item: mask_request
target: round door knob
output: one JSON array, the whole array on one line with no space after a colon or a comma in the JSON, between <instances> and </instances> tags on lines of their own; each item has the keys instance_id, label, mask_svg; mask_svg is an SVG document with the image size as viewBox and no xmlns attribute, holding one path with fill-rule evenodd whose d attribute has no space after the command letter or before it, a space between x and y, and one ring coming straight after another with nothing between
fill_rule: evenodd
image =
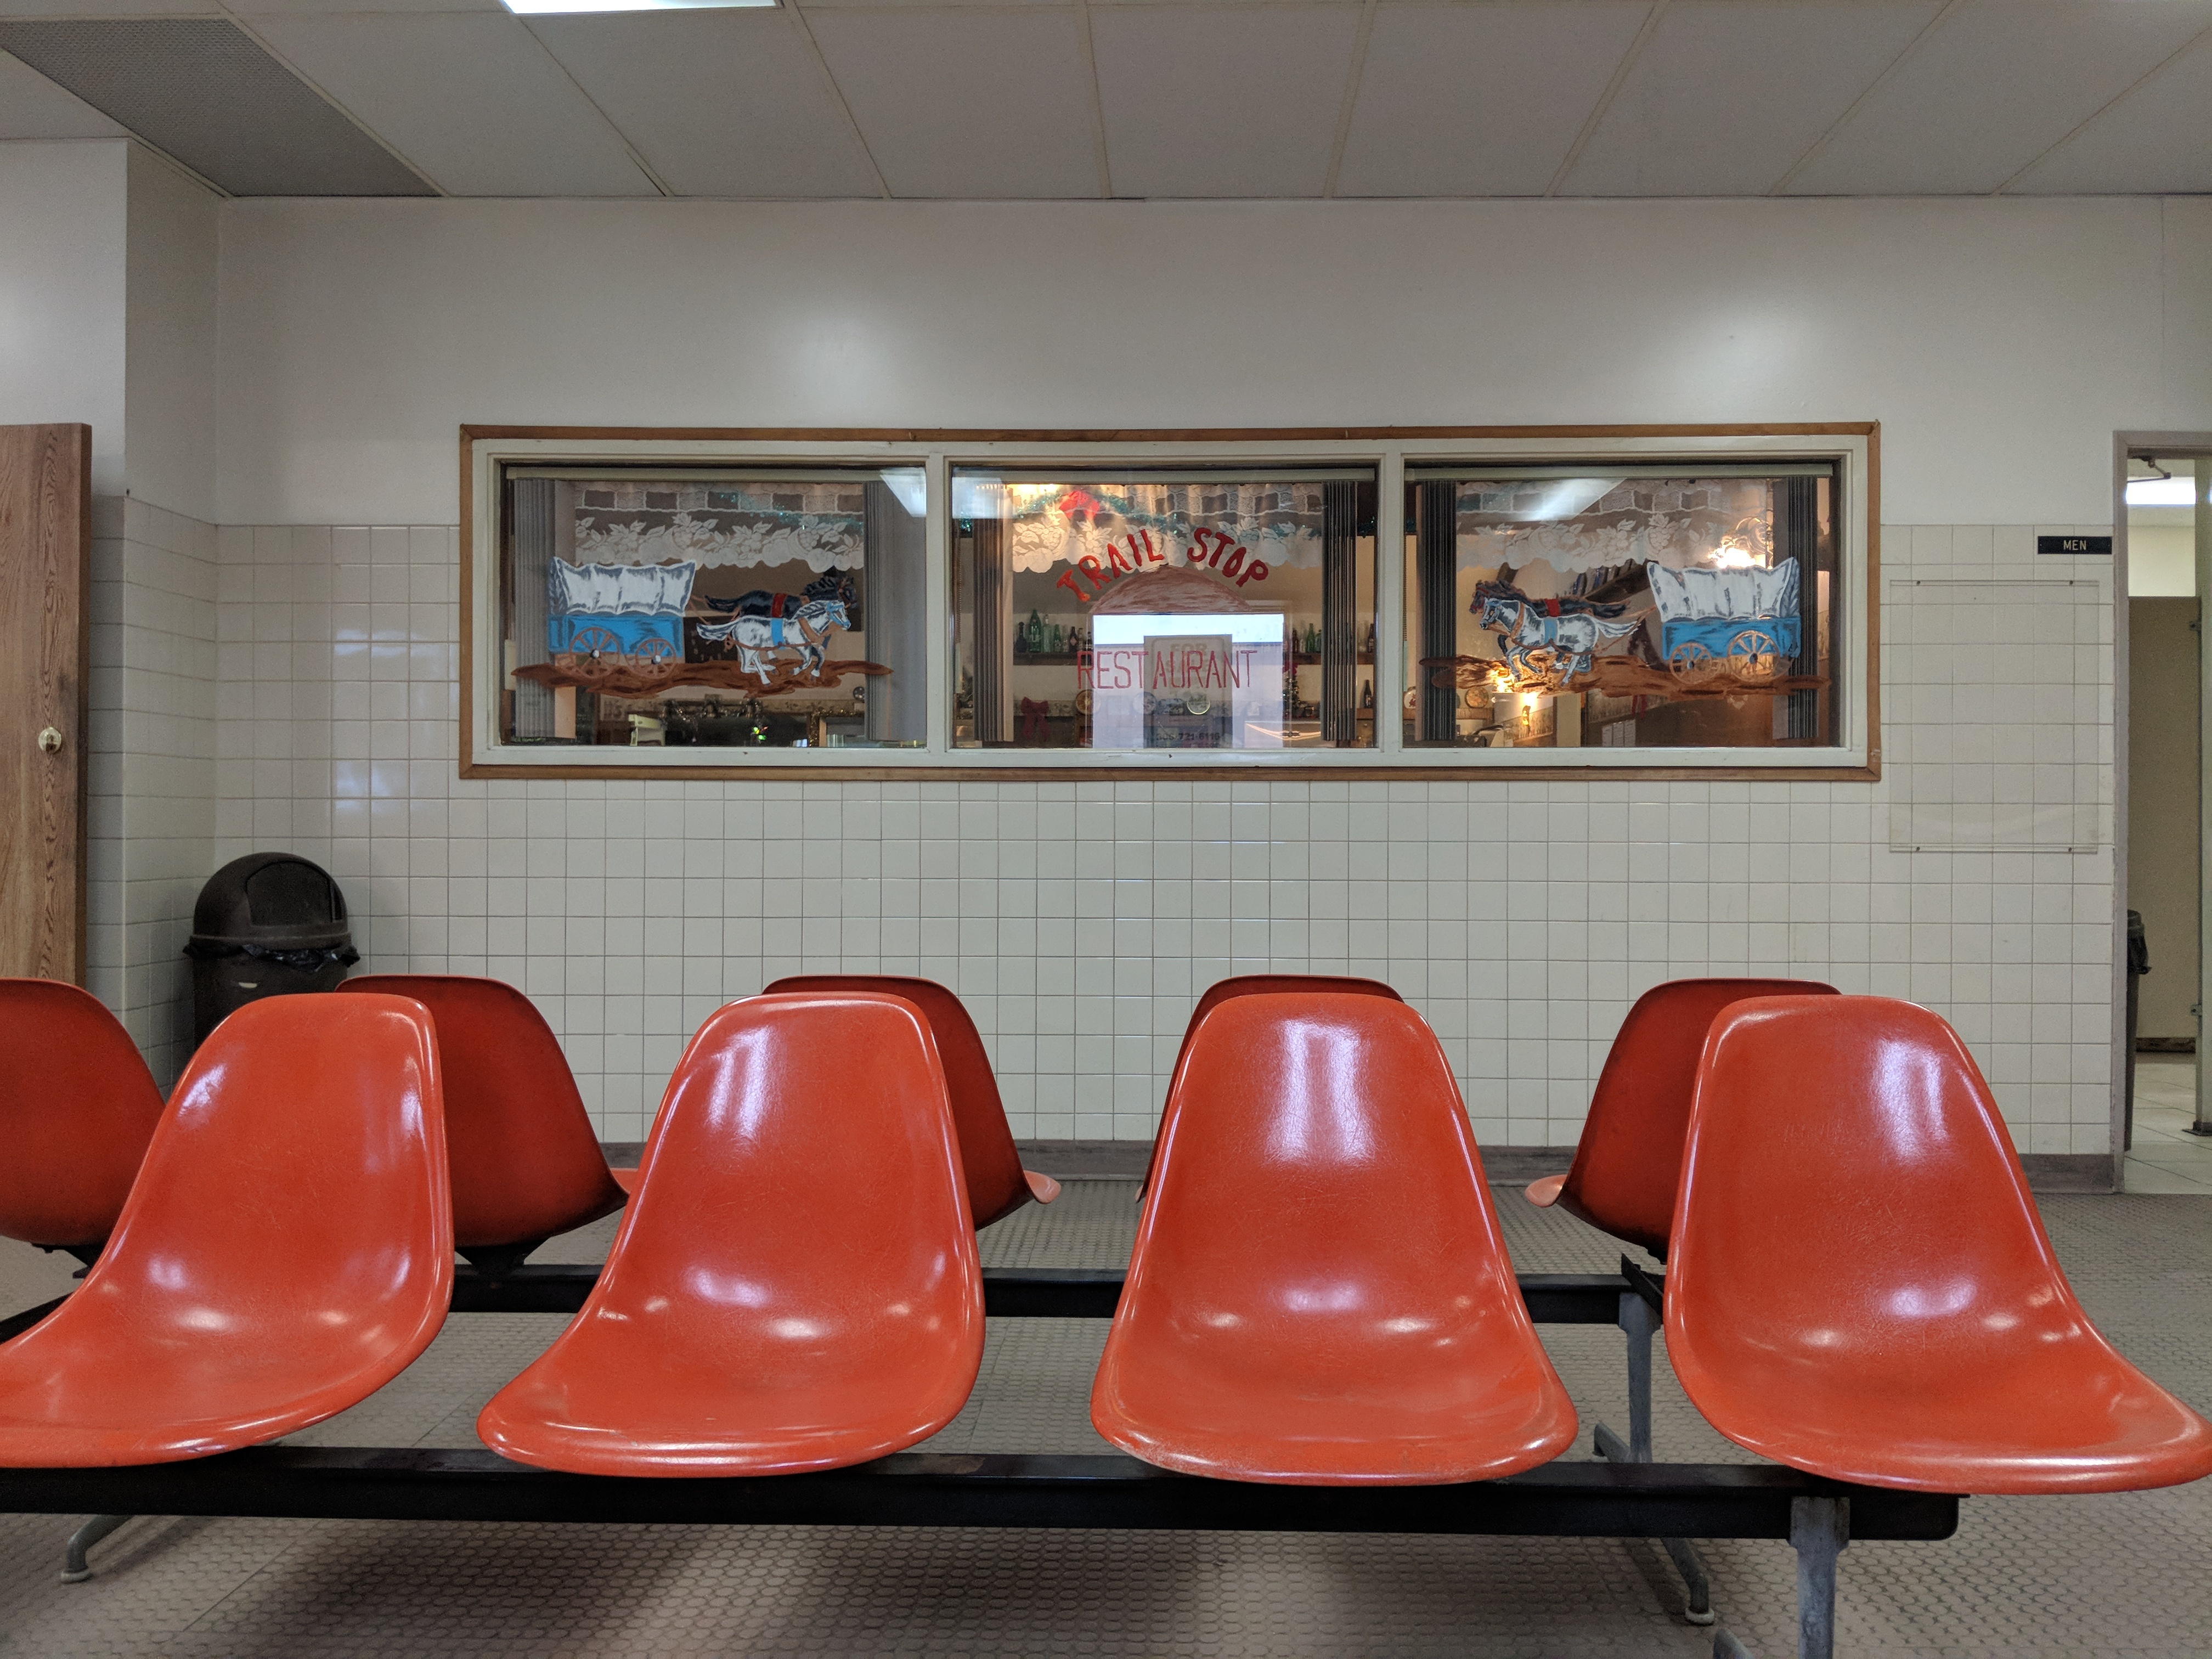
<instances>
[{"instance_id":1,"label":"round door knob","mask_svg":"<svg viewBox=\"0 0 2212 1659\"><path fill-rule=\"evenodd\" d=\"M62 732L56 726L49 726L40 731L37 738L38 746L43 751L50 754L58 752L63 745L64 739Z\"/></svg>"}]
</instances>

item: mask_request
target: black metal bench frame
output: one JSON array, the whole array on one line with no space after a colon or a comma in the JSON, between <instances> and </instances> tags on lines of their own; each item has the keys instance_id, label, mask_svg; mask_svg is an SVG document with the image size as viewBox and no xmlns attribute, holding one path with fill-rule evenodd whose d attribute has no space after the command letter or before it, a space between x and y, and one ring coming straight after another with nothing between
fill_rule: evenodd
<instances>
[{"instance_id":1,"label":"black metal bench frame","mask_svg":"<svg viewBox=\"0 0 2212 1659\"><path fill-rule=\"evenodd\" d=\"M1832 1659L1836 1558L1850 1539L1940 1541L1957 1530L1959 1498L1844 1485L1771 1465L1560 1461L1503 1480L1452 1486L1363 1487L1260 1485L1178 1474L1121 1455L906 1453L852 1468L774 1477L666 1480L574 1475L523 1466L482 1449L350 1448L271 1445L181 1462L103 1468L0 1469L0 1512L93 1514L71 1546L71 1565L83 1570L83 1548L131 1515L562 1522L1228 1530L1790 1540L1798 1552L1799 1659ZM1518 1282L1534 1322L1547 1324L1619 1324L1647 1340L1660 1282L1625 1262L1619 1274L1522 1273ZM1122 1287L1121 1269L987 1269L984 1304L989 1316L1110 1318ZM598 1279L597 1266L526 1266L495 1279L457 1267L452 1311L574 1314ZM0 1341L21 1333L61 1304L59 1299L0 1321ZM1716 1655L1746 1651L1721 1630ZM1648 1385L1641 1437L1648 1458Z\"/></svg>"}]
</instances>

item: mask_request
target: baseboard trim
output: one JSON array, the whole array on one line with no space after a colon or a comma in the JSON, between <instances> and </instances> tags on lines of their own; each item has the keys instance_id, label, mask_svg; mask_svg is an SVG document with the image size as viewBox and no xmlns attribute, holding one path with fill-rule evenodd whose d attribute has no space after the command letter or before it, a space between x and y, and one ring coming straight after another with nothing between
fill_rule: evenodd
<instances>
[{"instance_id":1,"label":"baseboard trim","mask_svg":"<svg viewBox=\"0 0 2212 1659\"><path fill-rule=\"evenodd\" d=\"M1024 1167L1058 1179L1111 1179L1141 1180L1149 1164L1152 1140L1057 1139L1018 1141L1017 1145Z\"/></svg>"},{"instance_id":2,"label":"baseboard trim","mask_svg":"<svg viewBox=\"0 0 2212 1659\"><path fill-rule=\"evenodd\" d=\"M2021 1154L2021 1162L2033 1191L2043 1194L2109 1194L2116 1191L2113 1158L2108 1154Z\"/></svg>"},{"instance_id":3,"label":"baseboard trim","mask_svg":"<svg viewBox=\"0 0 2212 1659\"><path fill-rule=\"evenodd\" d=\"M1061 1180L1139 1180L1146 1170L1151 1152L1150 1140L1025 1140L1017 1144L1024 1166ZM2112 1160L2106 1154L2025 1154L2021 1161L2033 1191L2050 1194L2110 1193L2115 1190ZM1567 1170L1574 1156L1572 1146L1489 1146L1480 1149L1486 1174L1492 1184L1516 1186ZM602 1143L611 1165L635 1168L642 1155L642 1142Z\"/></svg>"},{"instance_id":4,"label":"baseboard trim","mask_svg":"<svg viewBox=\"0 0 2212 1659\"><path fill-rule=\"evenodd\" d=\"M1149 1140L1024 1140L1017 1144L1025 1166L1060 1179L1141 1179L1149 1164L1152 1145ZM1565 1172L1572 1160L1572 1146L1483 1146L1480 1151L1486 1176L1493 1183L1522 1184L1546 1175Z\"/></svg>"}]
</instances>

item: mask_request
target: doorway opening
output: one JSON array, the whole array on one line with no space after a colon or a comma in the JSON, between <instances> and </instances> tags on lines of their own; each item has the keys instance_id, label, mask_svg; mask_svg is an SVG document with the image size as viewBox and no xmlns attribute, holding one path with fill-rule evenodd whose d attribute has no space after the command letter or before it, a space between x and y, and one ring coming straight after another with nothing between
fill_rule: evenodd
<instances>
[{"instance_id":1,"label":"doorway opening","mask_svg":"<svg viewBox=\"0 0 2212 1659\"><path fill-rule=\"evenodd\" d=\"M2212 454L2183 447L2130 447L2126 454L2124 604L2127 646L2124 888L2128 925L2123 1095L2118 1125L2124 1190L2212 1194L2212 1094L2208 1094L2202 1012L2205 1005L2206 830L2204 757L2208 676L2203 642L2204 573L2212 567L2212 515L2203 504L2212 479Z\"/></svg>"}]
</instances>

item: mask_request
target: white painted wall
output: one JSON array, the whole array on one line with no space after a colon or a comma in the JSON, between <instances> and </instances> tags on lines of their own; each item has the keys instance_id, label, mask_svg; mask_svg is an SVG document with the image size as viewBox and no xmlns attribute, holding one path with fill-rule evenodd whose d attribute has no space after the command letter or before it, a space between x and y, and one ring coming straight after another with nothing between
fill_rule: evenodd
<instances>
[{"instance_id":1,"label":"white painted wall","mask_svg":"<svg viewBox=\"0 0 2212 1659\"><path fill-rule=\"evenodd\" d=\"M150 152L135 144L128 147L125 408L127 489L133 497L205 522L216 520L216 282L220 198Z\"/></svg>"},{"instance_id":2,"label":"white painted wall","mask_svg":"<svg viewBox=\"0 0 2212 1659\"><path fill-rule=\"evenodd\" d=\"M115 141L0 143L0 423L86 422L94 429L93 488L96 495L120 495L124 486L125 345L126 143Z\"/></svg>"},{"instance_id":3,"label":"white painted wall","mask_svg":"<svg viewBox=\"0 0 2212 1659\"><path fill-rule=\"evenodd\" d=\"M716 1002L799 969L925 971L957 985L986 1032L1018 1133L1146 1136L1191 999L1220 974L1270 968L1377 973L1405 989L1444 1040L1486 1143L1571 1142L1613 1030L1644 986L1682 973L1785 970L1930 1003L1974 1045L2025 1151L2088 1154L2108 1145L2112 854L1894 852L1903 772L1877 784L531 784L459 781L454 773L456 429L461 423L1048 427L1881 421L1886 605L1917 583L2064 582L2073 648L2046 653L2033 699L1962 683L1945 642L1902 629L1885 655L1892 750L1934 759L1918 794L2026 753L2086 771L2100 836L2112 835L2110 576L2094 562L2036 558L2033 532L2107 528L2113 428L2212 425L2212 378L2189 355L2212 341L2212 203L2136 201L1098 204L240 203L222 210L217 859L268 845L323 858L345 884L373 965L499 974L529 988L560 1032L604 1133L640 1134L684 1037Z\"/></svg>"},{"instance_id":4,"label":"white painted wall","mask_svg":"<svg viewBox=\"0 0 2212 1659\"><path fill-rule=\"evenodd\" d=\"M957 204L255 201L225 209L221 520L228 523L453 523L457 516L454 432L460 423L1051 427L1881 420L1886 518L1899 522L2097 522L2109 518L2109 433L2117 427L2201 424L2212 416L2212 374L2189 357L2212 342L2212 202L2130 200Z\"/></svg>"}]
</instances>

